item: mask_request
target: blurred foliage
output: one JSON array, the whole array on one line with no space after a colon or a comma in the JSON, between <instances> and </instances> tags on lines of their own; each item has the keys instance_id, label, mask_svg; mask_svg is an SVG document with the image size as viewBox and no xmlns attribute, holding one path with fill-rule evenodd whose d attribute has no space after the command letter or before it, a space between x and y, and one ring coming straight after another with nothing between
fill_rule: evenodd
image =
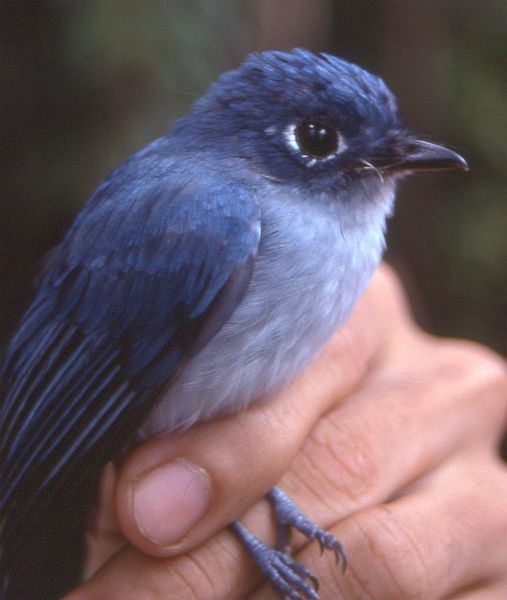
<instances>
[{"instance_id":1,"label":"blurred foliage","mask_svg":"<svg viewBox=\"0 0 507 600\"><path fill-rule=\"evenodd\" d=\"M149 140L164 133L170 125L220 72L237 65L249 50L301 46L334 52L382 75L397 94L403 114L413 127L461 150L471 163L471 174L434 174L411 180L401 186L397 214L390 227L390 257L405 278L419 318L433 332L474 338L507 353L507 210L505 192L507 185L507 3L503 0L334 0L250 0L121 0L5 0L0 3L2 164L2 324L5 337L30 297L30 283L41 255L59 240L78 209L107 171Z\"/></svg>"},{"instance_id":2,"label":"blurred foliage","mask_svg":"<svg viewBox=\"0 0 507 600\"><path fill-rule=\"evenodd\" d=\"M449 74L453 89L449 110L449 132L470 155L471 173L456 188L456 210L452 212L448 230L449 278L450 294L456 299L452 333L458 333L493 344L506 354L507 350L507 56L507 2L453 2L449 7L449 17L453 25L448 40L451 51L458 53L460 60L455 62Z\"/></svg>"}]
</instances>

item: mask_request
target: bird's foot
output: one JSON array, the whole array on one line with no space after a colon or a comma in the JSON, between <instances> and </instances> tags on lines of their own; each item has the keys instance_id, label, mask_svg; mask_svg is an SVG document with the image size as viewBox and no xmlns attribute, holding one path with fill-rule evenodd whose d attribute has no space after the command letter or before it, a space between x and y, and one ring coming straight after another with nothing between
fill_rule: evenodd
<instances>
[{"instance_id":1,"label":"bird's foot","mask_svg":"<svg viewBox=\"0 0 507 600\"><path fill-rule=\"evenodd\" d=\"M335 554L337 562L342 564L342 570L345 571L346 565L346 556L345 551L342 545L333 535L314 524L294 503L280 488L274 487L268 492L267 496L272 502L274 506L277 526L277 549L284 550L288 545L290 529L293 528L298 530L310 540L316 540L319 544L322 555L324 549L332 550Z\"/></svg>"},{"instance_id":2,"label":"bird's foot","mask_svg":"<svg viewBox=\"0 0 507 600\"><path fill-rule=\"evenodd\" d=\"M285 600L319 600L318 589L318 579L303 565L294 560L290 554L289 544L291 529L296 529L311 540L316 540L319 544L322 554L325 548L331 550L335 553L337 564L341 563L344 572L346 565L346 556L342 545L333 535L314 524L290 499L283 491L276 487L266 494L274 506L277 526L277 539L275 549L267 546L251 533L239 522L235 522L231 526L279 597Z\"/></svg>"},{"instance_id":3,"label":"bird's foot","mask_svg":"<svg viewBox=\"0 0 507 600\"><path fill-rule=\"evenodd\" d=\"M235 522L231 526L263 574L268 580L279 597L284 600L319 600L318 589L318 580L305 566L297 562L286 552L269 547L252 534L239 522Z\"/></svg>"}]
</instances>

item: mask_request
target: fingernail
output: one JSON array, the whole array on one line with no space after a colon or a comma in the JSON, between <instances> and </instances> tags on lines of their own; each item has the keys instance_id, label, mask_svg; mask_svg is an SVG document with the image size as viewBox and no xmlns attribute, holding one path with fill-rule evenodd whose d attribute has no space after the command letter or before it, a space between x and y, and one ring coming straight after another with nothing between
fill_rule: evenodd
<instances>
[{"instance_id":1,"label":"fingernail","mask_svg":"<svg viewBox=\"0 0 507 600\"><path fill-rule=\"evenodd\" d=\"M208 509L211 502L211 488L209 476L203 469L184 459L179 459L173 462L156 468L135 482L133 488L133 514L139 529L144 536L154 543L162 547L173 545L179 541L204 515Z\"/></svg>"}]
</instances>

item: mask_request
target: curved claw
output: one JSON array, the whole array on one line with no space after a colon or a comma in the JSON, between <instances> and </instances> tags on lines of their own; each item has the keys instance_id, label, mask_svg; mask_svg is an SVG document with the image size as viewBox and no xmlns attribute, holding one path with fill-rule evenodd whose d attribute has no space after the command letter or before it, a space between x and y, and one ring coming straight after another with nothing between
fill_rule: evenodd
<instances>
[{"instance_id":1,"label":"curved claw","mask_svg":"<svg viewBox=\"0 0 507 600\"><path fill-rule=\"evenodd\" d=\"M287 583L294 585L297 589L291 590L290 594L297 600L301 600L300 591L304 592L305 596L311 600L319 600L317 592L319 588L319 582L316 576L304 565L296 561L289 555L284 554L281 560L283 568L279 568L276 558L277 551L274 549L275 558L271 565L276 572L276 578L280 577ZM313 589L308 586L306 579L313 585Z\"/></svg>"},{"instance_id":2,"label":"curved claw","mask_svg":"<svg viewBox=\"0 0 507 600\"><path fill-rule=\"evenodd\" d=\"M279 531L286 532L287 528L293 527L304 535L310 540L316 540L319 545L321 556L325 549L334 551L336 558L337 564L341 562L342 566L342 571L345 572L347 564L346 554L340 542L330 533L315 525L307 515L302 512L280 488L276 487L270 490L268 496L275 506L275 513Z\"/></svg>"},{"instance_id":3,"label":"curved claw","mask_svg":"<svg viewBox=\"0 0 507 600\"><path fill-rule=\"evenodd\" d=\"M319 584L318 580L308 568L298 562L285 552L268 547L251 533L239 522L235 522L230 526L243 543L250 554L279 597L291 600L319 600L318 590Z\"/></svg>"},{"instance_id":4,"label":"curved claw","mask_svg":"<svg viewBox=\"0 0 507 600\"><path fill-rule=\"evenodd\" d=\"M313 587L317 593L318 592L320 585L318 578L303 565L300 565L304 567L305 577L305 578L309 580L313 586Z\"/></svg>"},{"instance_id":5,"label":"curved claw","mask_svg":"<svg viewBox=\"0 0 507 600\"><path fill-rule=\"evenodd\" d=\"M320 555L322 556L324 552L325 546L324 542L320 536L317 540L319 544L320 550Z\"/></svg>"},{"instance_id":6,"label":"curved claw","mask_svg":"<svg viewBox=\"0 0 507 600\"><path fill-rule=\"evenodd\" d=\"M347 566L347 557L345 552L341 544L337 544L339 545L335 548L335 552L336 560L337 565L342 564L342 573L345 573Z\"/></svg>"},{"instance_id":7,"label":"curved claw","mask_svg":"<svg viewBox=\"0 0 507 600\"><path fill-rule=\"evenodd\" d=\"M310 579L316 591L318 592L320 585L318 578L312 574L310 577Z\"/></svg>"},{"instance_id":8,"label":"curved claw","mask_svg":"<svg viewBox=\"0 0 507 600\"><path fill-rule=\"evenodd\" d=\"M333 536L329 532L321 531L316 533L315 538L319 544L321 557L325 549L333 550L335 554L337 564L342 564L342 572L345 572L347 564L347 559L345 551L341 543Z\"/></svg>"}]
</instances>

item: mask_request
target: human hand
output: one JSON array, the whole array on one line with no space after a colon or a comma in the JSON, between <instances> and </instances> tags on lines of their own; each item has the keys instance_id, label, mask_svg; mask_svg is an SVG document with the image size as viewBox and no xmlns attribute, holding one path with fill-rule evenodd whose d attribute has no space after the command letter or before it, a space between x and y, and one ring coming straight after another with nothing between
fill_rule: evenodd
<instances>
[{"instance_id":1,"label":"human hand","mask_svg":"<svg viewBox=\"0 0 507 600\"><path fill-rule=\"evenodd\" d=\"M495 599L507 597L507 470L496 452L505 424L507 404L507 376L504 361L486 349L471 343L436 339L421 332L409 318L401 288L387 268L381 268L346 326L338 332L315 363L286 390L268 403L251 407L246 413L197 426L183 435L150 441L135 450L118 472L116 490L112 468L105 480L101 509L90 535L89 570L104 564L87 583L67 596L65 600L174 598L198 600L272 597L234 535L223 527L239 517L253 532L272 543L274 534L267 503L259 498L277 482L316 523L332 532L346 547L349 567L343 576L331 552L319 557L318 546L297 535L293 541L294 555L320 578L320 598L418 598ZM177 458L176 483L154 477L134 508L133 496L156 466L165 465ZM145 519L141 528L136 522L135 513Z\"/></svg>"}]
</instances>

